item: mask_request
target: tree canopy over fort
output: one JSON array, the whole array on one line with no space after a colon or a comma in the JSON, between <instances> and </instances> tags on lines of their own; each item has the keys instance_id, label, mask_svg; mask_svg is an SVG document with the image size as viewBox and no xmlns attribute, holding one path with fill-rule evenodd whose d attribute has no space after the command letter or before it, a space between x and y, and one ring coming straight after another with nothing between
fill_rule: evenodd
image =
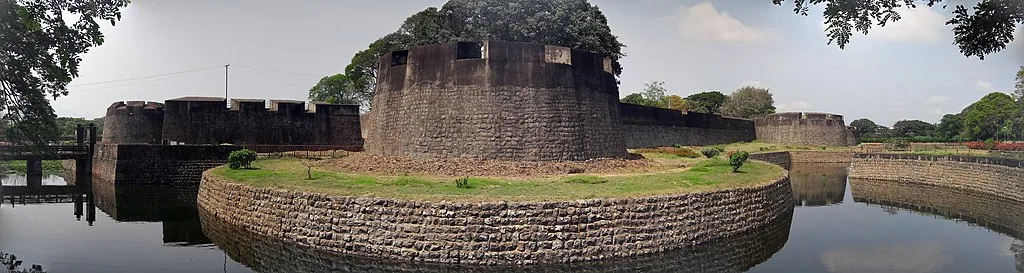
<instances>
[{"instance_id":1,"label":"tree canopy over fort","mask_svg":"<svg viewBox=\"0 0 1024 273\"><path fill-rule=\"evenodd\" d=\"M495 0L450 0L440 8L430 7L407 18L398 30L369 43L368 48L355 54L344 72L352 84L348 91L357 94L361 101L367 102L372 99L376 81L378 59L383 55L392 51L420 45L465 41L498 40L517 42L529 42L563 46L597 53L613 59L613 72L618 75L623 71L619 61L624 55L621 50L625 47L611 31L607 19L597 6L592 5L586 0L525 0L517 1Z\"/></svg>"}]
</instances>

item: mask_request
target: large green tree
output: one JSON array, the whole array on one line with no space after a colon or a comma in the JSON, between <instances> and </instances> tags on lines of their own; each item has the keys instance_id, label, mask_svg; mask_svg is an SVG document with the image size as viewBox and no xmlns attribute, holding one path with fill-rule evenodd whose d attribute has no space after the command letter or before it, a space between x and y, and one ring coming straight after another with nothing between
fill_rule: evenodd
<instances>
[{"instance_id":1,"label":"large green tree","mask_svg":"<svg viewBox=\"0 0 1024 273\"><path fill-rule=\"evenodd\" d=\"M356 104L363 105L367 103L368 99L367 95L360 90L354 87L353 82L344 74L336 74L321 78L318 83L309 90L309 99L316 101L324 101L329 103L350 104Z\"/></svg>"},{"instance_id":2,"label":"large green tree","mask_svg":"<svg viewBox=\"0 0 1024 273\"><path fill-rule=\"evenodd\" d=\"M376 84L377 62L380 57L389 52L418 45L466 41L499 40L519 42L530 42L564 46L599 53L613 59L613 70L617 76L623 71L619 60L626 55L621 51L625 46L611 32L607 19L599 9L585 0L450 0L440 8L431 7L407 18L397 31L384 36L370 44L368 48L355 54L344 72L352 81L354 87L372 95Z\"/></svg>"},{"instance_id":3,"label":"large green tree","mask_svg":"<svg viewBox=\"0 0 1024 273\"><path fill-rule=\"evenodd\" d=\"M953 11L953 17L945 24L953 26L954 42L965 56L976 56L982 59L987 55L1001 51L1014 39L1014 32L1018 24L1024 23L1024 0L982 0L970 9L961 4L956 5ZM945 2L941 0L793 0L795 13L807 16L811 5L823 4L827 35L830 45L833 41L841 48L845 48L856 31L865 34L875 25L883 27L888 23L901 20L900 9L930 7ZM772 0L776 5L781 5L785 0Z\"/></svg>"},{"instance_id":4,"label":"large green tree","mask_svg":"<svg viewBox=\"0 0 1024 273\"><path fill-rule=\"evenodd\" d=\"M747 86L739 89L730 94L727 100L722 105L721 110L721 114L729 116L748 118L756 116L771 114L775 113L776 109L772 95L768 89Z\"/></svg>"},{"instance_id":5,"label":"large green tree","mask_svg":"<svg viewBox=\"0 0 1024 273\"><path fill-rule=\"evenodd\" d=\"M727 101L728 97L720 92L716 91L709 91L693 94L685 98L689 103L688 107L693 111L697 112L714 114L719 112L722 106Z\"/></svg>"},{"instance_id":6,"label":"large green tree","mask_svg":"<svg viewBox=\"0 0 1024 273\"><path fill-rule=\"evenodd\" d=\"M104 40L98 22L106 21L113 24L121 18L120 9L128 4L129 0L0 0L0 70L0 120L8 122L6 136L17 142L42 144L57 138L60 134L49 99L67 95L67 84L78 75L78 67L81 61L81 56L91 48L102 44Z\"/></svg>"},{"instance_id":7,"label":"large green tree","mask_svg":"<svg viewBox=\"0 0 1024 273\"><path fill-rule=\"evenodd\" d=\"M1006 126L1007 122L1019 116L1019 107L1010 95L999 92L994 92L987 95L977 102L969 106L965 111L965 115L963 123L966 137L976 140L981 140L996 137L1000 129Z\"/></svg>"},{"instance_id":8,"label":"large green tree","mask_svg":"<svg viewBox=\"0 0 1024 273\"><path fill-rule=\"evenodd\" d=\"M936 129L936 125L919 120L900 120L893 125L893 134L897 137L908 137L933 136Z\"/></svg>"},{"instance_id":9,"label":"large green tree","mask_svg":"<svg viewBox=\"0 0 1024 273\"><path fill-rule=\"evenodd\" d=\"M935 129L935 136L947 140L963 140L961 136L964 130L964 123L963 125L964 116L959 114L947 114L944 115Z\"/></svg>"},{"instance_id":10,"label":"large green tree","mask_svg":"<svg viewBox=\"0 0 1024 273\"><path fill-rule=\"evenodd\" d=\"M852 121L849 125L855 127L855 131L859 137L877 137L876 132L880 126L874 122L866 118L863 118Z\"/></svg>"}]
</instances>

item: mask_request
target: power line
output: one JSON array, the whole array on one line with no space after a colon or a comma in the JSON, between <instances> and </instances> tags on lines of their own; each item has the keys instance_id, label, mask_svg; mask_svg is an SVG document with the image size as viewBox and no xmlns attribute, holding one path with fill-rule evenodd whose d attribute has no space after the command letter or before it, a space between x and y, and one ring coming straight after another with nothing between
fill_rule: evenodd
<instances>
[{"instance_id":1,"label":"power line","mask_svg":"<svg viewBox=\"0 0 1024 273\"><path fill-rule=\"evenodd\" d=\"M304 73L286 71L271 69L267 69L267 67L263 67L243 64L233 64L241 67L245 67L245 69L260 71L291 74L299 76L315 77L318 79L324 77L323 75L319 75Z\"/></svg>"},{"instance_id":2,"label":"power line","mask_svg":"<svg viewBox=\"0 0 1024 273\"><path fill-rule=\"evenodd\" d=\"M204 67L169 73L154 75L129 78L114 80L95 82L78 84L68 85L68 87L78 87L90 85L104 84L121 82L126 81L140 80L147 79L157 78L169 76L173 76L183 74L200 71L212 69L221 67L220 65L214 66Z\"/></svg>"},{"instance_id":3,"label":"power line","mask_svg":"<svg viewBox=\"0 0 1024 273\"><path fill-rule=\"evenodd\" d=\"M159 81L177 78L188 76L188 74L176 74L178 75L169 76L161 78L151 79L146 80L142 81L125 83L121 84L97 87L88 88L84 89L77 89L69 88L69 91L74 92L78 92L99 90L134 85L151 82L155 81Z\"/></svg>"},{"instance_id":4,"label":"power line","mask_svg":"<svg viewBox=\"0 0 1024 273\"><path fill-rule=\"evenodd\" d=\"M279 74L275 74L267 72L247 69L247 67L234 67L233 71L248 73L263 75L263 76L278 77L288 78L300 80L318 80L322 77L299 76L295 75ZM235 64L231 64L232 68Z\"/></svg>"}]
</instances>

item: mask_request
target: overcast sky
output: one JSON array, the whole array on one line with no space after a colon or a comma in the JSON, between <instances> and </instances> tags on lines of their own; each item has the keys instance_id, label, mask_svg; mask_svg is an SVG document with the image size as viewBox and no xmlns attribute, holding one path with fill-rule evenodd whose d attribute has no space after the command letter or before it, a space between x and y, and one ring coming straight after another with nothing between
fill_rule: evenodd
<instances>
[{"instance_id":1,"label":"overcast sky","mask_svg":"<svg viewBox=\"0 0 1024 273\"><path fill-rule=\"evenodd\" d=\"M856 36L845 50L826 43L820 7L806 17L793 14L790 1L779 7L766 0L721 0L701 1L679 0L590 0L605 12L614 34L626 45L620 97L641 89L646 81L665 81L670 94L684 96L705 90L719 90L726 94L748 83L770 88L780 111L816 111L843 114L848 122L864 116L886 126L904 118L937 122L943 113L956 112L991 91L1011 91L1018 66L1024 64L1024 34L1007 49L982 61L962 56L952 42L951 27L944 25L952 10L920 8L903 13L904 19L885 28L876 28L867 36ZM320 76L343 72L352 55L377 38L395 30L407 16L430 6L441 6L444 1L404 0L359 1L341 0L272 1L268 0L135 0L124 10L123 19L113 27L105 27L106 43L83 56L80 77L69 85L70 95L55 100L54 107L60 116L100 117L111 102L126 100L160 101L181 96L224 96L224 64L230 63L230 97L304 99Z\"/></svg>"}]
</instances>

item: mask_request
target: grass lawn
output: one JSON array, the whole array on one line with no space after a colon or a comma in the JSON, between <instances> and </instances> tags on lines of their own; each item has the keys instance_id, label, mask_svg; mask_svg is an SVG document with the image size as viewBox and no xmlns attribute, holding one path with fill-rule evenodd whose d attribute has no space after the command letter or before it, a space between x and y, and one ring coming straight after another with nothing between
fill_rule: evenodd
<instances>
[{"instance_id":1,"label":"grass lawn","mask_svg":"<svg viewBox=\"0 0 1024 273\"><path fill-rule=\"evenodd\" d=\"M0 173L14 172L19 173L23 173L27 172L27 165L26 161L22 160L16 160L12 161L0 161ZM43 160L42 165L43 171L47 173L58 173L63 170L63 166L61 165L61 161L55 160Z\"/></svg>"},{"instance_id":2,"label":"grass lawn","mask_svg":"<svg viewBox=\"0 0 1024 273\"><path fill-rule=\"evenodd\" d=\"M213 174L232 181L259 187L271 187L312 191L341 195L369 195L404 199L436 201L440 200L457 201L550 201L659 195L712 190L773 182L784 175L784 169L768 163L749 161L735 174L726 161L720 156L715 159L672 159L666 156L658 160L666 163L674 162L692 167L671 169L645 174L585 174L516 179L506 178L468 177L469 188L456 187L456 178L417 176L379 176L347 173L313 167L313 180L308 179L305 166L297 159L285 158L261 160L253 163L253 170L235 170L222 166L213 170Z\"/></svg>"}]
</instances>

